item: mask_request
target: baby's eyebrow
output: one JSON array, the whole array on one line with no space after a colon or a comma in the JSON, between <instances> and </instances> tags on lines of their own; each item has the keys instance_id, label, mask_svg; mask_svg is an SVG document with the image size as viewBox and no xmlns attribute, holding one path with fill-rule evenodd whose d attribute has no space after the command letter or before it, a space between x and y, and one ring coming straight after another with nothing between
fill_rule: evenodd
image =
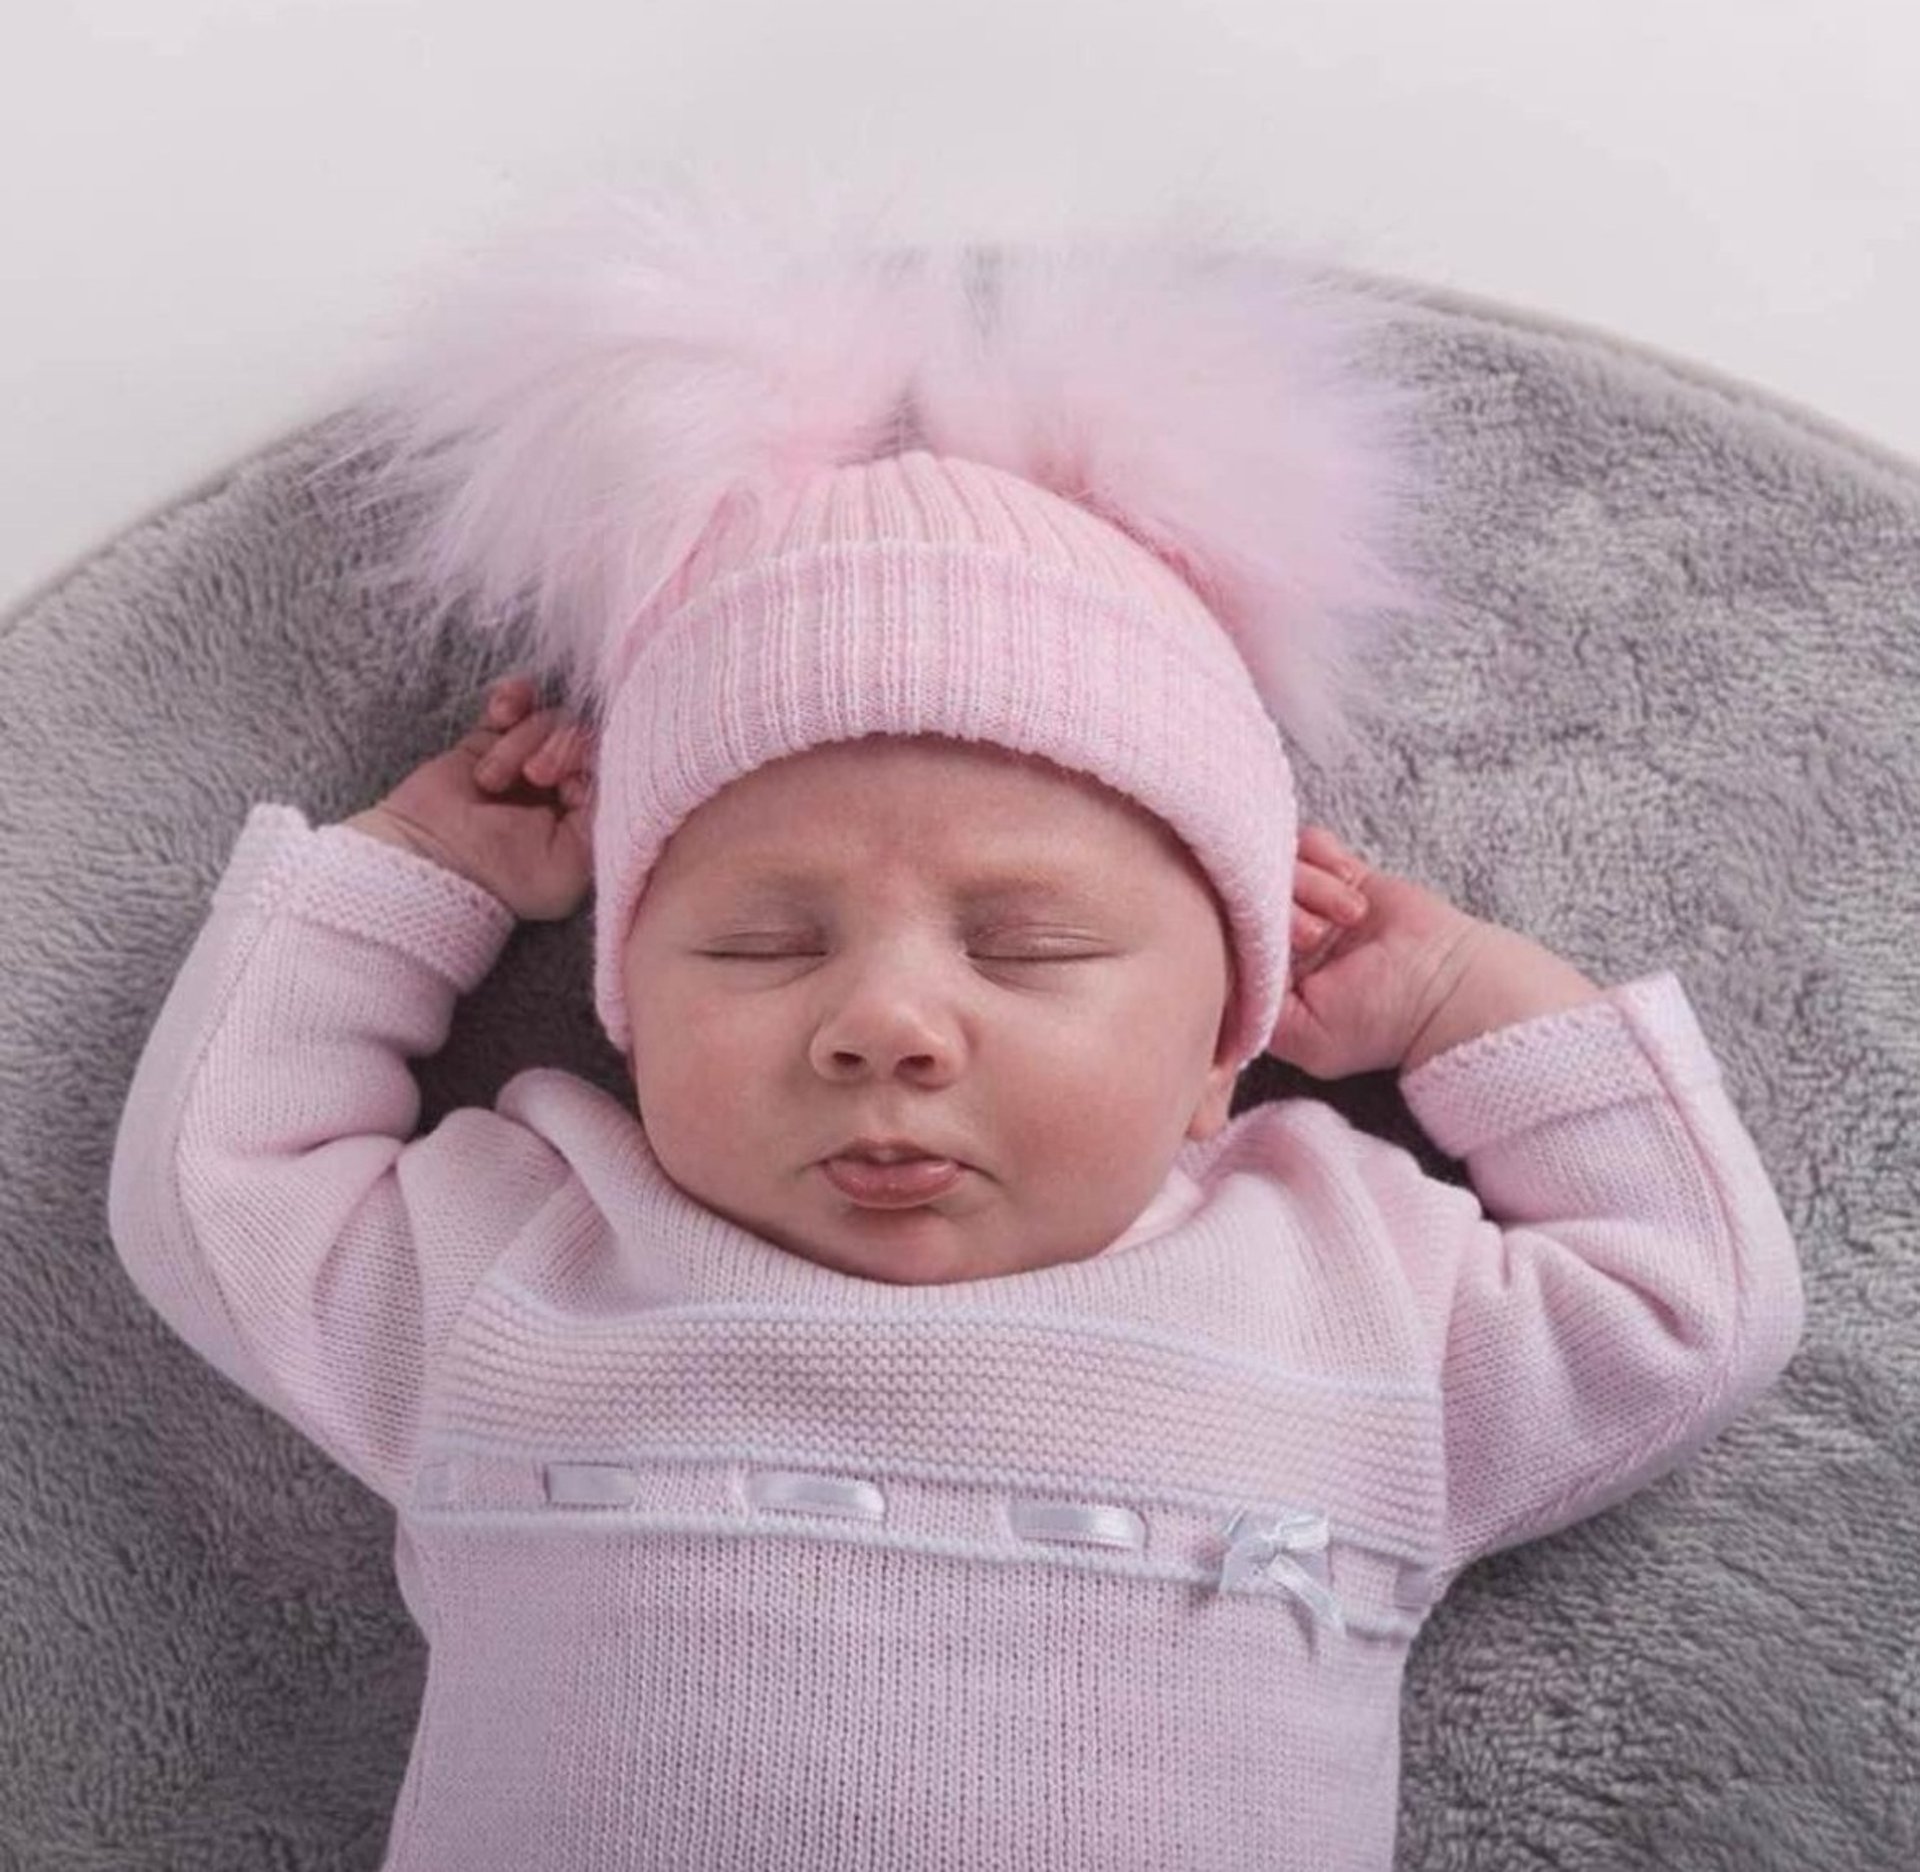
<instances>
[{"instance_id":1,"label":"baby's eyebrow","mask_svg":"<svg viewBox=\"0 0 1920 1872\"><path fill-rule=\"evenodd\" d=\"M1084 905L1098 898L1086 880L1046 869L1006 868L970 874L953 882L951 895L969 908L989 908L1038 903ZM839 880L834 872L787 869L757 870L745 867L728 875L723 884L728 893L742 895L757 901L810 902L834 888Z\"/></svg>"}]
</instances>

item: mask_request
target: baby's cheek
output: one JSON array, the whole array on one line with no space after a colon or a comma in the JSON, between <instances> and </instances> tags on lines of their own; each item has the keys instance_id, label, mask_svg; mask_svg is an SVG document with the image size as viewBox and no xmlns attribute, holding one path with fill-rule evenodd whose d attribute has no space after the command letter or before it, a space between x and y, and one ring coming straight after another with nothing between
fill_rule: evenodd
<instances>
[{"instance_id":1,"label":"baby's cheek","mask_svg":"<svg viewBox=\"0 0 1920 1872\"><path fill-rule=\"evenodd\" d=\"M751 1002L741 997L714 994L702 983L677 976L652 983L633 1005L631 1013L637 1058L642 1041L650 1041L656 1053L686 1068L719 1050L732 1055L751 1043L757 1030L765 1028L764 1017L756 1017Z\"/></svg>"},{"instance_id":2,"label":"baby's cheek","mask_svg":"<svg viewBox=\"0 0 1920 1872\"><path fill-rule=\"evenodd\" d=\"M705 997L689 994L663 1009L653 1029L655 1053L642 1059L643 1034L636 1023L636 1078L641 1088L643 1118L649 1093L677 1134L694 1146L709 1144L712 1136L734 1136L764 1127L782 1098L791 1097L796 1080L795 1050L800 1042L766 1009L737 996Z\"/></svg>"},{"instance_id":3,"label":"baby's cheek","mask_svg":"<svg viewBox=\"0 0 1920 1872\"><path fill-rule=\"evenodd\" d=\"M1150 1099L1144 1098L1123 1067L1106 1069L1071 1081L1057 1082L1045 1096L1030 1102L1023 1122L1016 1128L1013 1141L1020 1152L1069 1187L1085 1191L1129 1180L1129 1171L1137 1172L1142 1149L1151 1141Z\"/></svg>"},{"instance_id":4,"label":"baby's cheek","mask_svg":"<svg viewBox=\"0 0 1920 1872\"><path fill-rule=\"evenodd\" d=\"M637 1100L649 1130L677 1127L683 1114L697 1107L718 1070L710 1036L704 1036L698 1023L689 1019L687 1010L658 1009L635 1012L633 1023L633 1074Z\"/></svg>"}]
</instances>

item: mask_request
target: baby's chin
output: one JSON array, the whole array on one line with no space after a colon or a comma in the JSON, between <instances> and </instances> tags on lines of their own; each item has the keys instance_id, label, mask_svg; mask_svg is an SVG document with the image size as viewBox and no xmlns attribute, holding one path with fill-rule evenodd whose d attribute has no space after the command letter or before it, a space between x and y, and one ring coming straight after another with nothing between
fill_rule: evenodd
<instances>
[{"instance_id":1,"label":"baby's chin","mask_svg":"<svg viewBox=\"0 0 1920 1872\"><path fill-rule=\"evenodd\" d=\"M1091 1258L1114 1239L1111 1229L1102 1236L1093 1218L1070 1243L1036 1242L1036 1230L1003 1212L1003 1188L978 1187L963 1199L952 1198L905 1209L864 1208L829 1198L825 1204L797 1199L791 1204L740 1201L680 1179L661 1161L659 1168L688 1197L746 1232L795 1257L846 1276L895 1285L938 1285L994 1279Z\"/></svg>"},{"instance_id":2,"label":"baby's chin","mask_svg":"<svg viewBox=\"0 0 1920 1872\"><path fill-rule=\"evenodd\" d=\"M844 1229L826 1236L782 1230L759 1231L782 1250L847 1276L898 1285L936 1285L984 1279L1020 1270L978 1243L966 1240L962 1231L927 1213L869 1212Z\"/></svg>"},{"instance_id":3,"label":"baby's chin","mask_svg":"<svg viewBox=\"0 0 1920 1872\"><path fill-rule=\"evenodd\" d=\"M1024 1253L979 1228L946 1216L930 1207L911 1210L855 1210L837 1226L747 1223L742 1224L784 1251L844 1275L895 1285L938 1285L998 1278L1085 1258L1098 1250L1092 1244L1076 1251Z\"/></svg>"}]
</instances>

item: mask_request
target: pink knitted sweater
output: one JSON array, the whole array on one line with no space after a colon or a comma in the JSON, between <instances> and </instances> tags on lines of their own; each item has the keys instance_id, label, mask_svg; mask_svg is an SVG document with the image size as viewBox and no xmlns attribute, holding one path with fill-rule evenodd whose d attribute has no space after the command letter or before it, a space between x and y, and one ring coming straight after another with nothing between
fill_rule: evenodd
<instances>
[{"instance_id":1,"label":"pink knitted sweater","mask_svg":"<svg viewBox=\"0 0 1920 1872\"><path fill-rule=\"evenodd\" d=\"M936 1287L866 1282L794 1257L705 1209L664 1179L632 1109L566 1071L531 1069L422 1137L409 1059L433 1053L514 926L492 895L407 851L266 803L254 807L136 1070L111 1166L110 1231L132 1281L177 1334L396 1508L398 1584L431 1649L427 1691L384 1862L389 1872L743 1872L1384 1871L1393 1861L1402 1667L1422 1619L1467 1562L1607 1506L1700 1448L1781 1371L1801 1333L1802 1291L1789 1228L1676 976L1663 972L1451 1049L1401 1081L1419 1123L1471 1172L1470 1194L1311 1099L1262 1105L1183 1153L1162 1194L1124 1237L1085 1262Z\"/></svg>"}]
</instances>

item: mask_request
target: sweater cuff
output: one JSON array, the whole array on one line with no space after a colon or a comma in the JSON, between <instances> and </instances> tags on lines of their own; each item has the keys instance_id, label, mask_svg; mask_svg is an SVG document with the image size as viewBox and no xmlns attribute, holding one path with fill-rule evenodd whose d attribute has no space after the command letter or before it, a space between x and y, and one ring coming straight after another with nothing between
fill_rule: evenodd
<instances>
[{"instance_id":1,"label":"sweater cuff","mask_svg":"<svg viewBox=\"0 0 1920 1872\"><path fill-rule=\"evenodd\" d=\"M1664 1098L1683 1087L1718 1082L1721 1071L1677 975L1669 969L1606 989L1598 999L1489 1031L1448 1049L1400 1078L1400 1091L1415 1119L1442 1150L1458 1161L1487 1146L1559 1119L1624 1103Z\"/></svg>"},{"instance_id":2,"label":"sweater cuff","mask_svg":"<svg viewBox=\"0 0 1920 1872\"><path fill-rule=\"evenodd\" d=\"M504 902L471 880L416 853L337 823L314 828L299 807L269 802L252 806L215 892L215 902L237 903L264 915L287 914L395 949L444 977L463 996L479 985L496 961L519 920Z\"/></svg>"}]
</instances>

